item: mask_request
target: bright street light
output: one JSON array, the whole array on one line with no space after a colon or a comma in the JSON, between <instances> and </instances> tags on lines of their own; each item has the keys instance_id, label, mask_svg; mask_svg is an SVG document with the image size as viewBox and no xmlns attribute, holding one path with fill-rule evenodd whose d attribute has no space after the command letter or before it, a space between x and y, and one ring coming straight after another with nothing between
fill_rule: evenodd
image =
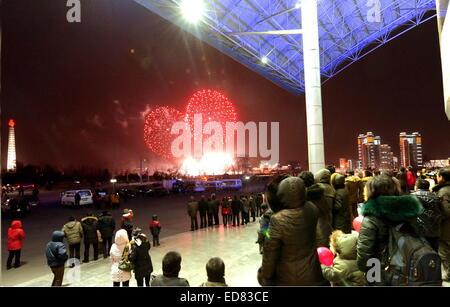
<instances>
[{"instance_id":1,"label":"bright street light","mask_svg":"<svg viewBox=\"0 0 450 307\"><path fill-rule=\"evenodd\" d=\"M261 59L261 61L263 64L267 64L268 63L268 59L267 56L263 56Z\"/></svg>"},{"instance_id":2,"label":"bright street light","mask_svg":"<svg viewBox=\"0 0 450 307\"><path fill-rule=\"evenodd\" d=\"M188 21L192 23L196 23L202 19L204 12L204 5L203 0L182 0L180 7L182 11L183 17Z\"/></svg>"}]
</instances>

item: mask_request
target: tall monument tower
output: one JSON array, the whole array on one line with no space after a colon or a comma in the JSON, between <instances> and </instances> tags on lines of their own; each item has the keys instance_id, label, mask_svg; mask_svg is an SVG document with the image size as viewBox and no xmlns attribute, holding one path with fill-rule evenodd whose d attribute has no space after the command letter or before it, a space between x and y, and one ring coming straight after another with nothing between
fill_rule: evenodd
<instances>
[{"instance_id":1,"label":"tall monument tower","mask_svg":"<svg viewBox=\"0 0 450 307\"><path fill-rule=\"evenodd\" d=\"M16 171L16 155L15 134L15 129L14 131L15 124L14 120L11 119L9 122L9 135L8 142L7 163L7 171Z\"/></svg>"}]
</instances>

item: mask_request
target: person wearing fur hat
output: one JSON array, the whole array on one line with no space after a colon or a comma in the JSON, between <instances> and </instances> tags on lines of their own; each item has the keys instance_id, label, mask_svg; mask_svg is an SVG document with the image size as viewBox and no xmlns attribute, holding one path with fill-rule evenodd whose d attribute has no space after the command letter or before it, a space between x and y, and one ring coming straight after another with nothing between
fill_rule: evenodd
<instances>
[{"instance_id":1,"label":"person wearing fur hat","mask_svg":"<svg viewBox=\"0 0 450 307\"><path fill-rule=\"evenodd\" d=\"M357 248L358 233L354 231L353 233L346 234L339 230L335 230L330 237L330 249L335 255L335 257L332 266L321 265L324 278L333 283L333 286L364 286L365 282L364 272L359 271L356 259L357 257L356 246Z\"/></svg>"},{"instance_id":2,"label":"person wearing fur hat","mask_svg":"<svg viewBox=\"0 0 450 307\"><path fill-rule=\"evenodd\" d=\"M123 229L127 231L128 237L130 241L132 239L133 223L134 214L133 210L129 209L124 209L123 212L121 219L121 229Z\"/></svg>"},{"instance_id":3,"label":"person wearing fur hat","mask_svg":"<svg viewBox=\"0 0 450 307\"><path fill-rule=\"evenodd\" d=\"M389 242L389 231L391 227L403 223L409 223L417 218L423 210L423 207L417 198L411 195L405 195L399 196L399 191L392 177L383 174L367 181L367 191L368 201L361 207L361 212L364 217L357 243L357 263L360 270L366 273L371 267L367 265L368 261L373 258L379 259L383 268L387 266L387 261L385 251ZM381 281L375 285L389 285L382 269Z\"/></svg>"},{"instance_id":4,"label":"person wearing fur hat","mask_svg":"<svg viewBox=\"0 0 450 307\"><path fill-rule=\"evenodd\" d=\"M266 201L274 213L271 217L268 235L264 242L262 265L258 272L258 281L263 286L319 286L327 283L323 278L316 248L316 228L319 217L319 211L314 204L306 200L306 190L303 180L297 177L289 177L284 175L276 177L267 187L266 194Z\"/></svg>"}]
</instances>

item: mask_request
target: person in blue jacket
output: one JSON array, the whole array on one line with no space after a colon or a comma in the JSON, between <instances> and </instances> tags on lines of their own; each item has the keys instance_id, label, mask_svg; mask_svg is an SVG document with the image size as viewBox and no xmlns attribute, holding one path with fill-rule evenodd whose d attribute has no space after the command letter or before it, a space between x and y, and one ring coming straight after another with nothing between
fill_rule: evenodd
<instances>
[{"instance_id":1,"label":"person in blue jacket","mask_svg":"<svg viewBox=\"0 0 450 307\"><path fill-rule=\"evenodd\" d=\"M64 236L64 232L60 231L54 231L52 235L52 240L47 245L45 252L47 259L48 266L50 267L54 276L52 286L61 286L63 281L65 263L68 258L67 251L65 246L63 242Z\"/></svg>"}]
</instances>

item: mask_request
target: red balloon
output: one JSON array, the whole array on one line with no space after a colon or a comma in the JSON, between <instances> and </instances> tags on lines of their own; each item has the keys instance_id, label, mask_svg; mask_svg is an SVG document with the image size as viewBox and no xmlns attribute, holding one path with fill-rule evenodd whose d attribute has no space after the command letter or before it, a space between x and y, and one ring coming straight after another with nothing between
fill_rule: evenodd
<instances>
[{"instance_id":1,"label":"red balloon","mask_svg":"<svg viewBox=\"0 0 450 307\"><path fill-rule=\"evenodd\" d=\"M359 234L362 225L363 219L365 217L361 216L359 216L354 219L352 224L355 231L357 231Z\"/></svg>"},{"instance_id":2,"label":"red balloon","mask_svg":"<svg viewBox=\"0 0 450 307\"><path fill-rule=\"evenodd\" d=\"M318 247L317 250L318 255L320 263L325 265L327 266L331 266L333 263L334 258L334 254L331 251L331 250L325 247Z\"/></svg>"}]
</instances>

